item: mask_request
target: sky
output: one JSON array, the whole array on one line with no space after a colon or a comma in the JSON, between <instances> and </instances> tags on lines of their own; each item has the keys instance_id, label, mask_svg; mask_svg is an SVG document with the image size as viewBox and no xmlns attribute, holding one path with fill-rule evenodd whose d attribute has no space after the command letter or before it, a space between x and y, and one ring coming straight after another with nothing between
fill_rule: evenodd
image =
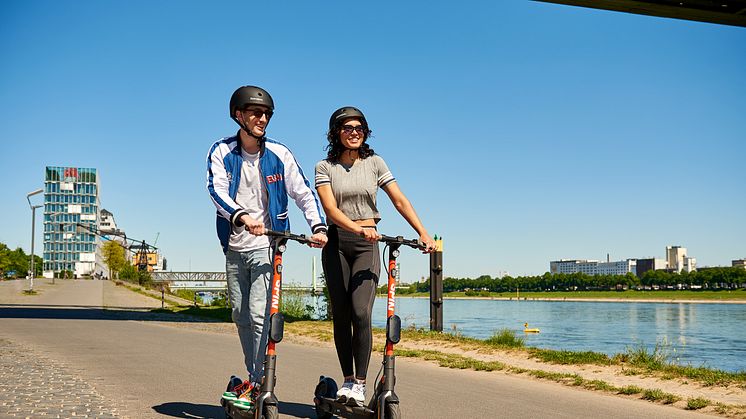
<instances>
[{"instance_id":1,"label":"sky","mask_svg":"<svg viewBox=\"0 0 746 419\"><path fill-rule=\"evenodd\" d=\"M0 212L0 242L30 251L31 215L25 194L43 186L45 166L95 167L99 174L101 207L109 210L129 237L156 243L173 271L222 271L225 263L214 228L215 210L205 189L207 150L215 140L235 134L237 127L228 116L229 97L239 85L260 85L270 92L277 107L267 134L289 146L312 183L314 163L324 158L329 115L340 106L351 105L364 110L372 130L371 147L384 158L430 233L444 238L444 275L454 277L544 274L551 260L664 257L667 244L685 246L700 266L729 266L732 259L746 257L746 206L744 158L746 154L746 29L520 0L467 2L371 2L19 1L0 2L0 171L6 190ZM295 244L285 254L285 281L310 284L312 259L321 253ZM416 237L382 191L378 197L382 234ZM409 282L428 275L428 257L407 248L400 258L402 279ZM291 229L298 233L309 233L305 219L291 204ZM41 252L41 216L37 216L36 254Z\"/></svg>"}]
</instances>

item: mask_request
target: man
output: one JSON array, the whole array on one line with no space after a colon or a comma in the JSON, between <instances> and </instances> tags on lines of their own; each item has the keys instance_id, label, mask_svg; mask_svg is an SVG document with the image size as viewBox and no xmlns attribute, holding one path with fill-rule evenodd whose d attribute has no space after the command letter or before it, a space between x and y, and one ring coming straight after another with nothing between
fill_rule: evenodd
<instances>
[{"instance_id":1,"label":"man","mask_svg":"<svg viewBox=\"0 0 746 419\"><path fill-rule=\"evenodd\" d=\"M313 233L311 239L317 243L314 247L321 247L327 242L325 221L321 215L320 206L315 194L289 149L275 140L266 137L265 131L274 111L274 103L268 92L257 86L242 86L233 93L229 104L230 117L241 127L235 136L220 139L211 146L207 158L207 188L217 211L217 231L226 259L226 271L228 294L232 309L232 320L236 323L249 378L238 392L250 396L252 388L257 388L263 377L263 364L267 339L265 323L272 270L269 238L264 234L266 230L289 231L288 208L289 195L303 213Z\"/></svg>"}]
</instances>

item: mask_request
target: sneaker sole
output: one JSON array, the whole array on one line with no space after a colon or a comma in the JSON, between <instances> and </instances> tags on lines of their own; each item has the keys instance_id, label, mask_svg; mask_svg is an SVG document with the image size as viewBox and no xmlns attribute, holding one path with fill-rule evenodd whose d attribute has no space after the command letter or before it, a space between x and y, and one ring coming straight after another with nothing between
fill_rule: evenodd
<instances>
[{"instance_id":1,"label":"sneaker sole","mask_svg":"<svg viewBox=\"0 0 746 419\"><path fill-rule=\"evenodd\" d=\"M364 401L360 401L353 398L348 398L344 404L348 406L355 407L360 407L364 405Z\"/></svg>"},{"instance_id":2,"label":"sneaker sole","mask_svg":"<svg viewBox=\"0 0 746 419\"><path fill-rule=\"evenodd\" d=\"M233 405L237 408L245 410L249 410L254 408L254 404L250 402L238 400L234 401L233 400Z\"/></svg>"}]
</instances>

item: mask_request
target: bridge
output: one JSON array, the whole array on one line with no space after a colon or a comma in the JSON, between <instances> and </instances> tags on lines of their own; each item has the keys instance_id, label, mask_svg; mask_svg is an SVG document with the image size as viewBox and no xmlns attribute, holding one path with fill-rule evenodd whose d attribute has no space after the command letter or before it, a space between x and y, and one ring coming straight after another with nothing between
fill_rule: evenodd
<instances>
[{"instance_id":1,"label":"bridge","mask_svg":"<svg viewBox=\"0 0 746 419\"><path fill-rule=\"evenodd\" d=\"M163 284L164 283L168 284L169 288L173 290L180 289L185 289L199 291L225 291L227 287L226 272L152 272L151 276L154 282ZM316 295L322 292L323 287L319 286L306 286L290 283L283 283L282 290L288 292L308 293Z\"/></svg>"}]
</instances>

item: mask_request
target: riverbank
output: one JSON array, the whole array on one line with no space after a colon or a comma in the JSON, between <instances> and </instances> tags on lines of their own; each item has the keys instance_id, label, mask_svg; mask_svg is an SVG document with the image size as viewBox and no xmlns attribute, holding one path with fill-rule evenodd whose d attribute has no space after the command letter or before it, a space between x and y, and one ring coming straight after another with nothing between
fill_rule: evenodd
<instances>
[{"instance_id":1,"label":"riverbank","mask_svg":"<svg viewBox=\"0 0 746 419\"><path fill-rule=\"evenodd\" d=\"M414 358L427 362L433 362L443 367L458 369L470 369L489 373L519 375L532 379L553 381L561 384L628 398L636 398L669 405L676 408L701 411L726 417L746 418L746 373L729 373L701 368L667 368L664 364L653 365L657 354L641 353L623 354L610 358L602 354L561 351L539 350L535 348L515 347L449 334L440 334L419 330L409 329L402 331L402 340L396 347L396 356ZM333 335L330 322L311 321L288 323L285 327L286 337L295 342L310 345L321 345L333 350ZM385 332L377 328L374 332L374 350L380 352L385 342Z\"/></svg>"},{"instance_id":2,"label":"riverbank","mask_svg":"<svg viewBox=\"0 0 746 419\"><path fill-rule=\"evenodd\" d=\"M468 295L464 292L450 292L443 295L443 299L467 299L517 301L563 301L586 302L638 302L661 303L694 303L705 304L709 303L730 304L746 304L746 290L696 291L673 290L647 291L639 291L630 290L626 291L583 291L561 292L538 292L498 293L480 292L476 295ZM396 298L430 298L429 293L417 293L407 294L399 293Z\"/></svg>"}]
</instances>

